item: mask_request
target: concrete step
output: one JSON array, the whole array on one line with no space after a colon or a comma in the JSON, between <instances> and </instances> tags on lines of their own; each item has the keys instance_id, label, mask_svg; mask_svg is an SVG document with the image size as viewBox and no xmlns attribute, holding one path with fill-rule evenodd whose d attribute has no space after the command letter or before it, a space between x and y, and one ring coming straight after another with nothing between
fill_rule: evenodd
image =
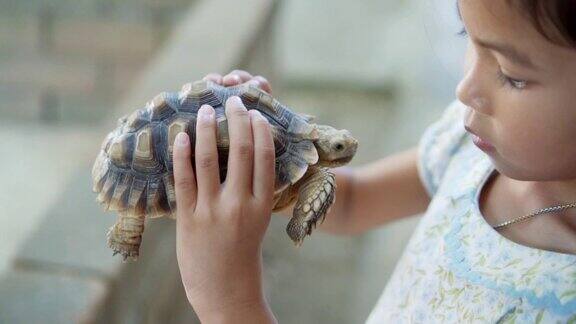
<instances>
[{"instance_id":1,"label":"concrete step","mask_svg":"<svg viewBox=\"0 0 576 324\"><path fill-rule=\"evenodd\" d=\"M267 23L273 15L276 2L268 0L247 0L240 2L206 0L200 3L177 28L173 37L134 85L114 111L107 113L106 121L101 124L98 138L81 144L82 159L78 160L76 153L67 152L70 156L50 150L31 156L28 167L19 161L25 161L29 143L18 139L38 139L25 133L10 139L10 145L0 156L14 154L6 165L22 164L22 169L4 171L12 178L19 180L54 195L47 205L40 206L28 196L42 196L42 192L17 192L14 185L6 186L13 192L10 198L13 204L3 214L17 226L26 227L27 233L19 232L14 243L22 243L17 254L4 256L13 261L6 280L13 280L12 272L32 271L48 275L55 274L103 281L106 285L105 300L90 299L84 306L87 315L96 306L99 312L89 321L99 323L196 323L192 309L187 302L179 274L175 254L175 224L173 220L151 220L144 236L142 255L137 263L122 263L119 258L114 258L106 244L105 230L117 219L114 213L104 213L95 200L95 194L91 192L90 168L101 141L120 115L131 112L160 91L178 89L185 83L201 77L211 71L227 71L239 65L250 48L258 48L256 44L268 30ZM46 298L69 300L71 294L59 289L54 289L54 294L40 297L19 280L12 289L2 287L11 285L0 280L0 292L11 292L4 298L10 298L6 313L12 314L21 309L18 305L27 302L30 310L41 309L46 313L45 318L56 322L70 322L66 319L59 321L59 313L63 313L59 301L49 302L47 308L35 307ZM36 223L19 223L22 205L42 208L43 219L36 218ZM69 134L65 139L53 140L55 146L80 143L75 134ZM72 170L61 170L60 165L66 164L61 160L69 160L77 166ZM27 322L25 312L10 318L12 322ZM67 184L59 186L54 185L54 179L66 179ZM210 24L221 19L222 28L212 28ZM61 282L65 289L73 289L75 283ZM209 31L214 37L203 37ZM9 134L15 130L6 127ZM206 50L197 53L198 47ZM60 163L56 169L52 163ZM55 178L46 179L47 174ZM4 310L0 304L0 314ZM82 296L76 295L80 302Z\"/></svg>"},{"instance_id":2,"label":"concrete step","mask_svg":"<svg viewBox=\"0 0 576 324\"><path fill-rule=\"evenodd\" d=\"M2 99L0 105L0 115L3 121L12 121L30 123L43 123L46 125L60 126L77 124L77 126L97 123L114 105L114 100L111 98L103 97L96 94L86 94L82 92L63 92L49 86L29 87L0 84L0 96Z\"/></svg>"},{"instance_id":3,"label":"concrete step","mask_svg":"<svg viewBox=\"0 0 576 324\"><path fill-rule=\"evenodd\" d=\"M39 120L48 119L52 120L85 121L95 120L114 105L114 101L127 91L140 71L141 67L132 65L119 65L111 60L97 61L90 59L47 57L43 57L36 55L22 55L17 57L11 57L0 61L0 114L5 118Z\"/></svg>"},{"instance_id":4,"label":"concrete step","mask_svg":"<svg viewBox=\"0 0 576 324\"><path fill-rule=\"evenodd\" d=\"M0 226L2 235L0 235L0 274L10 265L20 246L45 216L47 211L63 192L79 162L95 157L98 144L101 140L102 135L85 126L63 128L58 126L48 126L37 123L18 124L2 119L0 123L0 154L3 166L0 170L0 177L3 183L0 187Z\"/></svg>"},{"instance_id":5,"label":"concrete step","mask_svg":"<svg viewBox=\"0 0 576 324\"><path fill-rule=\"evenodd\" d=\"M86 323L88 319L93 317L94 306L103 297L106 287L102 281L71 276L63 276L58 274L21 271L11 271L0 283L0 323ZM21 298L13 298L17 295Z\"/></svg>"},{"instance_id":6,"label":"concrete step","mask_svg":"<svg viewBox=\"0 0 576 324\"><path fill-rule=\"evenodd\" d=\"M132 23L126 23L119 21L101 21L95 20L91 21L71 19L57 19L54 23L52 41L48 46L47 51L51 51L56 54L72 54L87 57L106 57L113 58L118 62L140 62L144 61L153 54L155 50L160 43L156 30L154 26Z\"/></svg>"},{"instance_id":7,"label":"concrete step","mask_svg":"<svg viewBox=\"0 0 576 324\"><path fill-rule=\"evenodd\" d=\"M34 55L21 55L2 59L0 63L0 84L8 84L22 86L26 86L30 88L49 87L62 92L80 92L85 94L94 91L96 80L98 74L93 60L79 59L74 60L58 58L51 58Z\"/></svg>"},{"instance_id":8,"label":"concrete step","mask_svg":"<svg viewBox=\"0 0 576 324\"><path fill-rule=\"evenodd\" d=\"M37 15L19 15L15 17L7 17L0 13L0 40L3 45L0 52L5 53L29 53L51 54L55 56L64 57L72 56L91 59L103 57L112 58L121 63L130 65L141 64L150 57L161 42L172 22L169 16L157 23L150 22L146 23L118 21L100 17L59 17L57 13L50 14L49 17L43 18Z\"/></svg>"}]
</instances>

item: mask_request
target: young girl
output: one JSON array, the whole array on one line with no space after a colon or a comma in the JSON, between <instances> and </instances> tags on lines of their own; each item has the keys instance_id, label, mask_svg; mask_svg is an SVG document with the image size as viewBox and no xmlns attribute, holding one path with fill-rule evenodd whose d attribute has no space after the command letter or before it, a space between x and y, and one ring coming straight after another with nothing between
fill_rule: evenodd
<instances>
[{"instance_id":1,"label":"young girl","mask_svg":"<svg viewBox=\"0 0 576 324\"><path fill-rule=\"evenodd\" d=\"M378 303L368 318L368 323L505 322L576 322L576 144L576 1L561 0L459 0L458 7L469 41L464 77L457 89L458 100L448 107L441 119L427 129L418 147L356 170L336 169L338 199L320 229L333 233L348 234L360 233L395 219L425 212ZM214 136L214 116L210 107L203 107L198 121L196 151L196 179L190 163L190 146L186 134L178 135L174 156L178 216L177 235L179 264L188 299L203 322L265 323L276 321L262 293L261 272L261 242L270 219L273 171L273 145L268 124L253 111L247 113L237 97L226 103L232 142L227 181L220 186ZM245 71L234 71L224 77L214 74L205 77L225 85L253 82L270 92L270 86L263 77L253 77Z\"/></svg>"}]
</instances>

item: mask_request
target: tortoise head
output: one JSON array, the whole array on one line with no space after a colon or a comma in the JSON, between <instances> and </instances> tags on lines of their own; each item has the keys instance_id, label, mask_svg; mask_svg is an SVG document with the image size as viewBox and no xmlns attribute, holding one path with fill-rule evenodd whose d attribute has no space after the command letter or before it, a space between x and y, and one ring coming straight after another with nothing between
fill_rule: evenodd
<instances>
[{"instance_id":1,"label":"tortoise head","mask_svg":"<svg viewBox=\"0 0 576 324\"><path fill-rule=\"evenodd\" d=\"M326 125L314 125L317 133L317 139L313 142L316 148L319 156L318 165L332 168L344 165L350 162L355 155L358 145L358 141L353 137L349 131L344 129L340 130Z\"/></svg>"}]
</instances>

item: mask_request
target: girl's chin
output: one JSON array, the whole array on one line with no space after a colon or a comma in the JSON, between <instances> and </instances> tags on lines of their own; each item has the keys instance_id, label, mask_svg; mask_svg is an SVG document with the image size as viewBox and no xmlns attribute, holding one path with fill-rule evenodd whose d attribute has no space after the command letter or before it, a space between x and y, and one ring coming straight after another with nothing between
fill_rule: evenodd
<instances>
[{"instance_id":1,"label":"girl's chin","mask_svg":"<svg viewBox=\"0 0 576 324\"><path fill-rule=\"evenodd\" d=\"M517 168L514 167L502 160L502 158L497 154L493 154L488 156L496 172L507 177L508 178L520 181L528 181L533 179L528 176L523 172Z\"/></svg>"}]
</instances>

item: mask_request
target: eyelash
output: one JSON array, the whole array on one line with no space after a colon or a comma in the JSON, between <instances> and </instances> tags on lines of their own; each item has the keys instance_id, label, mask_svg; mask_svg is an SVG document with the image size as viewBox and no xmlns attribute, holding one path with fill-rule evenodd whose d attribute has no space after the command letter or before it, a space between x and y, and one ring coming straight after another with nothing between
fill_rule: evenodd
<instances>
[{"instance_id":1,"label":"eyelash","mask_svg":"<svg viewBox=\"0 0 576 324\"><path fill-rule=\"evenodd\" d=\"M527 83L527 81L515 79L508 76L500 69L502 68L498 68L497 76L502 85L507 86L514 90L522 90L526 87ZM468 34L465 28L461 28L463 29L457 33L457 35L463 37L467 37Z\"/></svg>"},{"instance_id":2,"label":"eyelash","mask_svg":"<svg viewBox=\"0 0 576 324\"><path fill-rule=\"evenodd\" d=\"M523 90L526 88L527 82L523 80L520 80L514 79L510 77L503 73L501 69L499 68L497 73L498 77L498 80L505 86L509 86L511 89L516 90Z\"/></svg>"}]
</instances>

